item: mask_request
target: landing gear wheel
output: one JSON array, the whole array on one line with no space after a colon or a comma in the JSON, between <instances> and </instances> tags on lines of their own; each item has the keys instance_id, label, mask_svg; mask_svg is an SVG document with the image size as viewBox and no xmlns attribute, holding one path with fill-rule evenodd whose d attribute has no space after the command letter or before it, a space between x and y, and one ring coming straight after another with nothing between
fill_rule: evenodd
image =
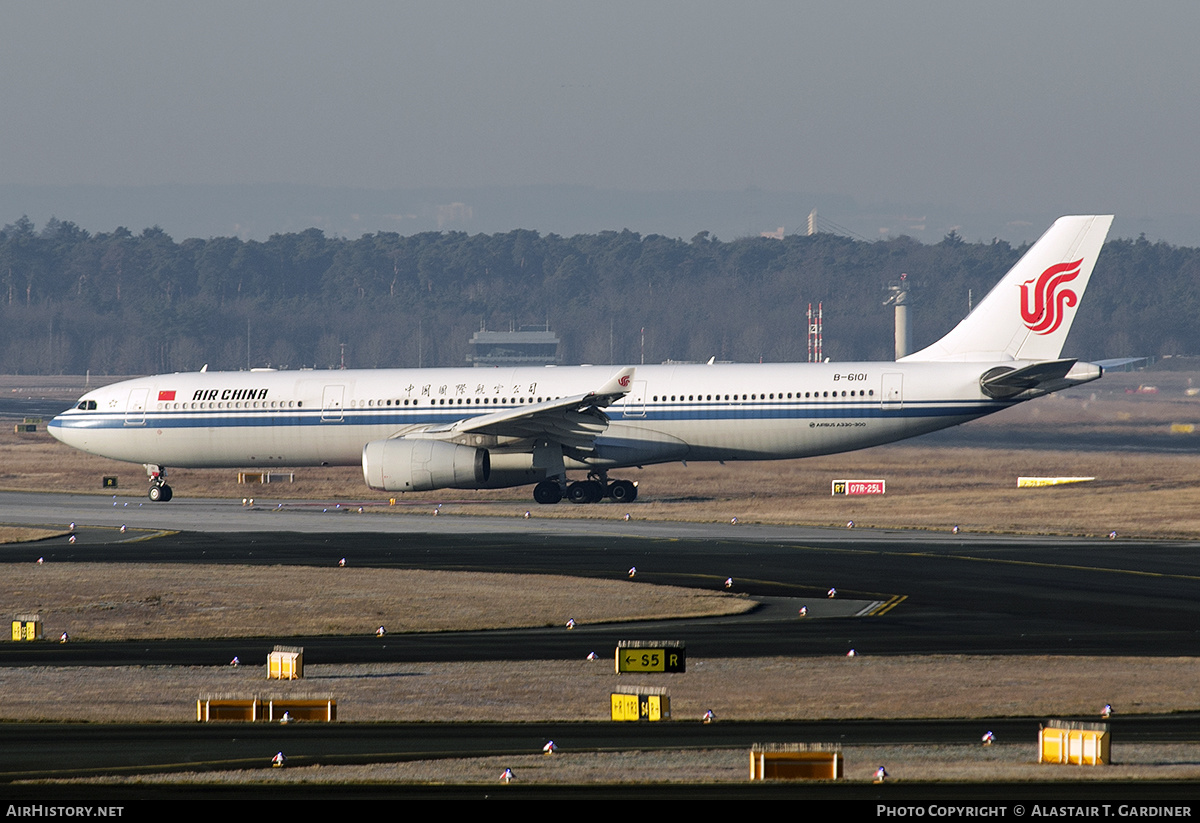
<instances>
[{"instance_id":1,"label":"landing gear wheel","mask_svg":"<svg viewBox=\"0 0 1200 823\"><path fill-rule=\"evenodd\" d=\"M153 502L169 502L172 498L173 494L170 485L165 484L155 484L150 486L148 494L149 499Z\"/></svg>"},{"instance_id":2,"label":"landing gear wheel","mask_svg":"<svg viewBox=\"0 0 1200 823\"><path fill-rule=\"evenodd\" d=\"M596 481L579 481L568 486L567 495L573 504L598 503L604 496L604 486Z\"/></svg>"},{"instance_id":3,"label":"landing gear wheel","mask_svg":"<svg viewBox=\"0 0 1200 823\"><path fill-rule=\"evenodd\" d=\"M562 499L563 495L562 489L558 483L554 481L543 481L535 486L533 494L535 502L539 504L556 504Z\"/></svg>"},{"instance_id":4,"label":"landing gear wheel","mask_svg":"<svg viewBox=\"0 0 1200 823\"><path fill-rule=\"evenodd\" d=\"M637 488L631 481L625 480L618 480L611 483L608 488L608 497L615 503L632 503L637 497Z\"/></svg>"}]
</instances>

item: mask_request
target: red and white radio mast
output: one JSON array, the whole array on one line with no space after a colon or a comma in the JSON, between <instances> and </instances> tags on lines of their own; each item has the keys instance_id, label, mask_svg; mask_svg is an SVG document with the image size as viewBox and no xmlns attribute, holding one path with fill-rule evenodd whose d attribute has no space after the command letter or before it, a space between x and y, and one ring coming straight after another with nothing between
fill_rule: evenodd
<instances>
[{"instance_id":1,"label":"red and white radio mast","mask_svg":"<svg viewBox=\"0 0 1200 823\"><path fill-rule=\"evenodd\" d=\"M823 362L823 303L819 302L815 315L811 303L808 304L808 362Z\"/></svg>"}]
</instances>

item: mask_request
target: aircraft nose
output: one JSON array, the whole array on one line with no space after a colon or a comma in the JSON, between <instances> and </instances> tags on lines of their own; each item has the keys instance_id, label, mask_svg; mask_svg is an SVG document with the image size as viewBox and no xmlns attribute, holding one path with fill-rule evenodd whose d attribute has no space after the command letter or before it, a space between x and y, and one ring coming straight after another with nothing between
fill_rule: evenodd
<instances>
[{"instance_id":1,"label":"aircraft nose","mask_svg":"<svg viewBox=\"0 0 1200 823\"><path fill-rule=\"evenodd\" d=\"M47 430L55 439L68 445L75 446L78 439L78 435L82 433L77 425L72 425L73 422L77 424L82 421L72 420L73 407L62 412L51 419L47 425Z\"/></svg>"},{"instance_id":2,"label":"aircraft nose","mask_svg":"<svg viewBox=\"0 0 1200 823\"><path fill-rule=\"evenodd\" d=\"M53 417L47 426L48 432L57 440L61 442L65 442L62 429L64 420L64 414L60 414Z\"/></svg>"}]
</instances>

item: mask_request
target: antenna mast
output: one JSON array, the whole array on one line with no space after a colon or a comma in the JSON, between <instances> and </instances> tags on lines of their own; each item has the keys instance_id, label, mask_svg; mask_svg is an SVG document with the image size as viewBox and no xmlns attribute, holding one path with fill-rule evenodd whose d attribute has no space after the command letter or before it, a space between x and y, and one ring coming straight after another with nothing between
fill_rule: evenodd
<instances>
[{"instance_id":1,"label":"antenna mast","mask_svg":"<svg viewBox=\"0 0 1200 823\"><path fill-rule=\"evenodd\" d=\"M819 302L815 314L811 303L808 304L807 318L808 322L808 362L823 362L823 303Z\"/></svg>"}]
</instances>

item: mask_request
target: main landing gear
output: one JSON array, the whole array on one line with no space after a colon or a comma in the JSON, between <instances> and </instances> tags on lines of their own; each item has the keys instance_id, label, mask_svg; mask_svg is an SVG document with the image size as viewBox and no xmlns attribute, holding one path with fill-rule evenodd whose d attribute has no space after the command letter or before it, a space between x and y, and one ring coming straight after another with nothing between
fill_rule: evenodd
<instances>
[{"instance_id":1,"label":"main landing gear","mask_svg":"<svg viewBox=\"0 0 1200 823\"><path fill-rule=\"evenodd\" d=\"M173 495L172 489L165 481L167 469L154 464L144 464L151 483L147 494L151 502L167 502L171 500Z\"/></svg>"},{"instance_id":2,"label":"main landing gear","mask_svg":"<svg viewBox=\"0 0 1200 823\"><path fill-rule=\"evenodd\" d=\"M549 479L536 484L533 495L536 502L540 504L554 504L560 502L564 496L572 502L578 504L598 503L607 498L615 503L632 503L637 497L637 486L633 481L623 480L608 481L606 473L589 473L588 479L571 483L564 488L558 479Z\"/></svg>"}]
</instances>

